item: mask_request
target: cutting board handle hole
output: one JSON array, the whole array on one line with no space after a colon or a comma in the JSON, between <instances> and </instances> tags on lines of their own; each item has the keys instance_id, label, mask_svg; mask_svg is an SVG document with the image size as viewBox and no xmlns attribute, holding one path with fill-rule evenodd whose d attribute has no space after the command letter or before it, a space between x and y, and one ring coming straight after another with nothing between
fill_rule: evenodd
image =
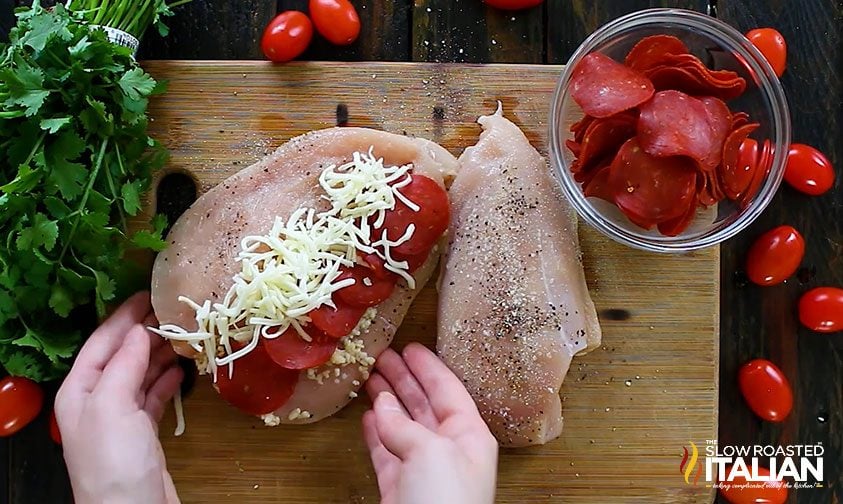
<instances>
[{"instance_id":1,"label":"cutting board handle hole","mask_svg":"<svg viewBox=\"0 0 843 504\"><path fill-rule=\"evenodd\" d=\"M169 232L169 229L182 214L186 210L197 200L198 191L195 179L188 174L183 172L173 172L164 176L159 182L156 189L156 213L166 215L168 226L165 232Z\"/></svg>"}]
</instances>

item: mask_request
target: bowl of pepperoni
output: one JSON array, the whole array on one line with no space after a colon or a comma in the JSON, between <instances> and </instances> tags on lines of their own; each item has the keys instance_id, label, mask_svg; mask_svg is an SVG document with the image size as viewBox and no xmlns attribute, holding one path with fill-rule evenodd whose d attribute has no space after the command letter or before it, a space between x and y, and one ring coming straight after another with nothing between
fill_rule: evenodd
<instances>
[{"instance_id":1,"label":"bowl of pepperoni","mask_svg":"<svg viewBox=\"0 0 843 504\"><path fill-rule=\"evenodd\" d=\"M760 215L772 199L782 181L790 139L790 118L784 92L773 69L751 42L731 26L701 13L676 9L654 9L629 14L598 29L576 51L562 73L552 101L549 141L551 164L565 194L583 220L615 240L632 247L655 252L686 252L715 245L741 232Z\"/></svg>"}]
</instances>

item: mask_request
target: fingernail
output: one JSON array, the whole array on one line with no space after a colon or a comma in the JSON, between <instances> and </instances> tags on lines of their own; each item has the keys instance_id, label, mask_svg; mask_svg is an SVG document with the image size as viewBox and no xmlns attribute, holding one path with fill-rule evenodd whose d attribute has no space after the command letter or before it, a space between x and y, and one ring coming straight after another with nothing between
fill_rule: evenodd
<instances>
[{"instance_id":1,"label":"fingernail","mask_svg":"<svg viewBox=\"0 0 843 504\"><path fill-rule=\"evenodd\" d=\"M402 408L396 397L392 394L388 392L382 392L377 396L376 402L382 409L386 411L399 413L403 413Z\"/></svg>"}]
</instances>

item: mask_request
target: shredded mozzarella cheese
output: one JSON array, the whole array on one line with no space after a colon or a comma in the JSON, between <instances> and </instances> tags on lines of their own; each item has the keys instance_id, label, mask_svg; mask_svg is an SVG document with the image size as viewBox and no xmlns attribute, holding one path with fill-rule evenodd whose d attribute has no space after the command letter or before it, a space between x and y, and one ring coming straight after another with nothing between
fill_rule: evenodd
<instances>
[{"instance_id":1,"label":"shredded mozzarella cheese","mask_svg":"<svg viewBox=\"0 0 843 504\"><path fill-rule=\"evenodd\" d=\"M174 434L177 438L178 437L184 434L186 427L184 416L183 405L180 388L176 390L173 399L174 409L176 416L176 426Z\"/></svg>"},{"instance_id":2,"label":"shredded mozzarella cheese","mask_svg":"<svg viewBox=\"0 0 843 504\"><path fill-rule=\"evenodd\" d=\"M177 298L194 310L197 329L192 332L174 324L165 324L150 330L168 339L187 342L202 355L200 369L216 376L217 366L228 366L229 377L233 373L235 361L255 349L261 337L271 339L279 336L291 327L306 341L312 340L303 327L310 322L309 312L323 305L334 306L331 296L336 291L354 284L355 279L338 280L342 266L353 266L358 252L377 254L384 262L384 267L402 277L410 288L415 288L415 279L409 274L407 262L393 260L390 249L410 240L416 228L411 223L403 235L393 240L384 229L379 240L373 241L373 230L383 226L386 214L399 200L416 212L420 208L399 191L411 181L410 172L412 165L384 166L382 158L376 158L371 147L368 153L354 152L352 162L327 168L320 174L319 182L332 208L318 214L315 209L299 208L287 220L277 217L268 235L243 237L237 259L241 269L232 279L232 285L221 301L204 300L201 304L184 296ZM235 342L246 345L235 350L231 344ZM365 359L349 361L365 364Z\"/></svg>"}]
</instances>

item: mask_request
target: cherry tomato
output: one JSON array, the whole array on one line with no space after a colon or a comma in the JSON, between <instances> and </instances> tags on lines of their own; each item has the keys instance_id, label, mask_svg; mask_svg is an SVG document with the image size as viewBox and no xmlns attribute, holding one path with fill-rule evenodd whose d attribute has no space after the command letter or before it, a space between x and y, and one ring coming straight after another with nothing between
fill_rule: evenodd
<instances>
[{"instance_id":1,"label":"cherry tomato","mask_svg":"<svg viewBox=\"0 0 843 504\"><path fill-rule=\"evenodd\" d=\"M299 370L311 368L321 365L329 360L337 347L337 339L329 337L311 325L304 328L311 338L311 342L305 341L294 328L289 328L281 335L272 339L263 338L262 343L271 359L280 366L287 369Z\"/></svg>"},{"instance_id":2,"label":"cherry tomato","mask_svg":"<svg viewBox=\"0 0 843 504\"><path fill-rule=\"evenodd\" d=\"M721 487L719 491L722 497L732 504L784 504L787 500L788 494L788 490L784 483L780 481L772 482L767 481L763 482L748 482L746 478L742 476L737 476L731 481L719 482L723 485L728 485L728 488ZM756 473L760 476L770 476L769 470L759 466ZM726 466L726 472L727 478L731 470L731 466Z\"/></svg>"},{"instance_id":3,"label":"cherry tomato","mask_svg":"<svg viewBox=\"0 0 843 504\"><path fill-rule=\"evenodd\" d=\"M843 289L831 287L820 287L808 291L800 298L798 308L800 321L806 327L814 331L827 333L843 331Z\"/></svg>"},{"instance_id":4,"label":"cherry tomato","mask_svg":"<svg viewBox=\"0 0 843 504\"><path fill-rule=\"evenodd\" d=\"M40 386L33 381L26 378L9 376L0 380L0 437L11 436L22 429L37 417L43 407L43 392Z\"/></svg>"},{"instance_id":5,"label":"cherry tomato","mask_svg":"<svg viewBox=\"0 0 843 504\"><path fill-rule=\"evenodd\" d=\"M261 415L273 412L285 404L292 395L298 380L299 372L281 367L272 360L263 345L259 344L254 350L235 361L232 375L229 379L229 369L227 365L217 367L216 376L216 384L222 398L242 411L252 415Z\"/></svg>"},{"instance_id":6,"label":"cherry tomato","mask_svg":"<svg viewBox=\"0 0 843 504\"><path fill-rule=\"evenodd\" d=\"M519 10L533 7L541 4L544 0L482 0L487 4L498 9L509 10Z\"/></svg>"},{"instance_id":7,"label":"cherry tomato","mask_svg":"<svg viewBox=\"0 0 843 504\"><path fill-rule=\"evenodd\" d=\"M336 309L326 305L322 305L308 313L314 326L329 336L336 338L341 338L351 333L365 312L367 308L363 307L353 306L338 299L333 299Z\"/></svg>"},{"instance_id":8,"label":"cherry tomato","mask_svg":"<svg viewBox=\"0 0 843 504\"><path fill-rule=\"evenodd\" d=\"M357 12L352 4L347 0L309 0L309 11L318 32L333 44L338 45L348 45L354 42L359 35L361 26Z\"/></svg>"},{"instance_id":9,"label":"cherry tomato","mask_svg":"<svg viewBox=\"0 0 843 504\"><path fill-rule=\"evenodd\" d=\"M294 59L303 53L311 42L313 34L313 26L309 18L304 13L297 11L285 11L274 18L267 26L263 34L261 42L261 48L265 56L270 60L276 62L286 62Z\"/></svg>"},{"instance_id":10,"label":"cherry tomato","mask_svg":"<svg viewBox=\"0 0 843 504\"><path fill-rule=\"evenodd\" d=\"M450 213L449 201L446 191L433 180L427 177L414 174L410 183L398 190L409 200L419 206L419 211L415 211L399 200L396 204L394 209L386 213L383 226L374 232L379 239L381 232L386 231L389 240L396 240L404 235L410 223L415 224L415 230L410 240L390 250L394 253L407 256L413 256L423 253L431 248L447 229L449 223Z\"/></svg>"},{"instance_id":11,"label":"cherry tomato","mask_svg":"<svg viewBox=\"0 0 843 504\"><path fill-rule=\"evenodd\" d=\"M835 177L835 172L829 160L821 152L814 148L803 144L791 144L788 156L784 179L794 188L806 194L817 196L826 192L834 185Z\"/></svg>"},{"instance_id":12,"label":"cherry tomato","mask_svg":"<svg viewBox=\"0 0 843 504\"><path fill-rule=\"evenodd\" d=\"M385 300L391 295L395 285L395 277L380 278L372 272L369 268L362 266L356 266L350 269L344 269L340 274L336 281L338 281L351 278L355 280L355 284L336 291L335 296L340 300L353 306L364 307L369 307L374 306Z\"/></svg>"},{"instance_id":13,"label":"cherry tomato","mask_svg":"<svg viewBox=\"0 0 843 504\"><path fill-rule=\"evenodd\" d=\"M758 417L770 422L781 422L790 414L793 404L793 397L791 387L787 379L778 367L768 360L762 359L755 359L744 364L739 371L738 377L739 387L744 398L750 408Z\"/></svg>"},{"instance_id":14,"label":"cherry tomato","mask_svg":"<svg viewBox=\"0 0 843 504\"><path fill-rule=\"evenodd\" d=\"M772 28L759 28L747 32L746 38L755 45L770 64L777 76L781 77L785 71L786 65L787 47L786 42L781 33Z\"/></svg>"},{"instance_id":15,"label":"cherry tomato","mask_svg":"<svg viewBox=\"0 0 843 504\"><path fill-rule=\"evenodd\" d=\"M765 233L758 238L749 249L746 266L747 275L752 282L762 286L769 286L779 284L795 273L802 261L805 251L805 243L803 238L797 230L790 226L784 225L775 228Z\"/></svg>"},{"instance_id":16,"label":"cherry tomato","mask_svg":"<svg viewBox=\"0 0 843 504\"><path fill-rule=\"evenodd\" d=\"M61 434L56 420L55 411L50 413L49 426L49 433L51 438L56 444L61 445L62 443Z\"/></svg>"}]
</instances>

